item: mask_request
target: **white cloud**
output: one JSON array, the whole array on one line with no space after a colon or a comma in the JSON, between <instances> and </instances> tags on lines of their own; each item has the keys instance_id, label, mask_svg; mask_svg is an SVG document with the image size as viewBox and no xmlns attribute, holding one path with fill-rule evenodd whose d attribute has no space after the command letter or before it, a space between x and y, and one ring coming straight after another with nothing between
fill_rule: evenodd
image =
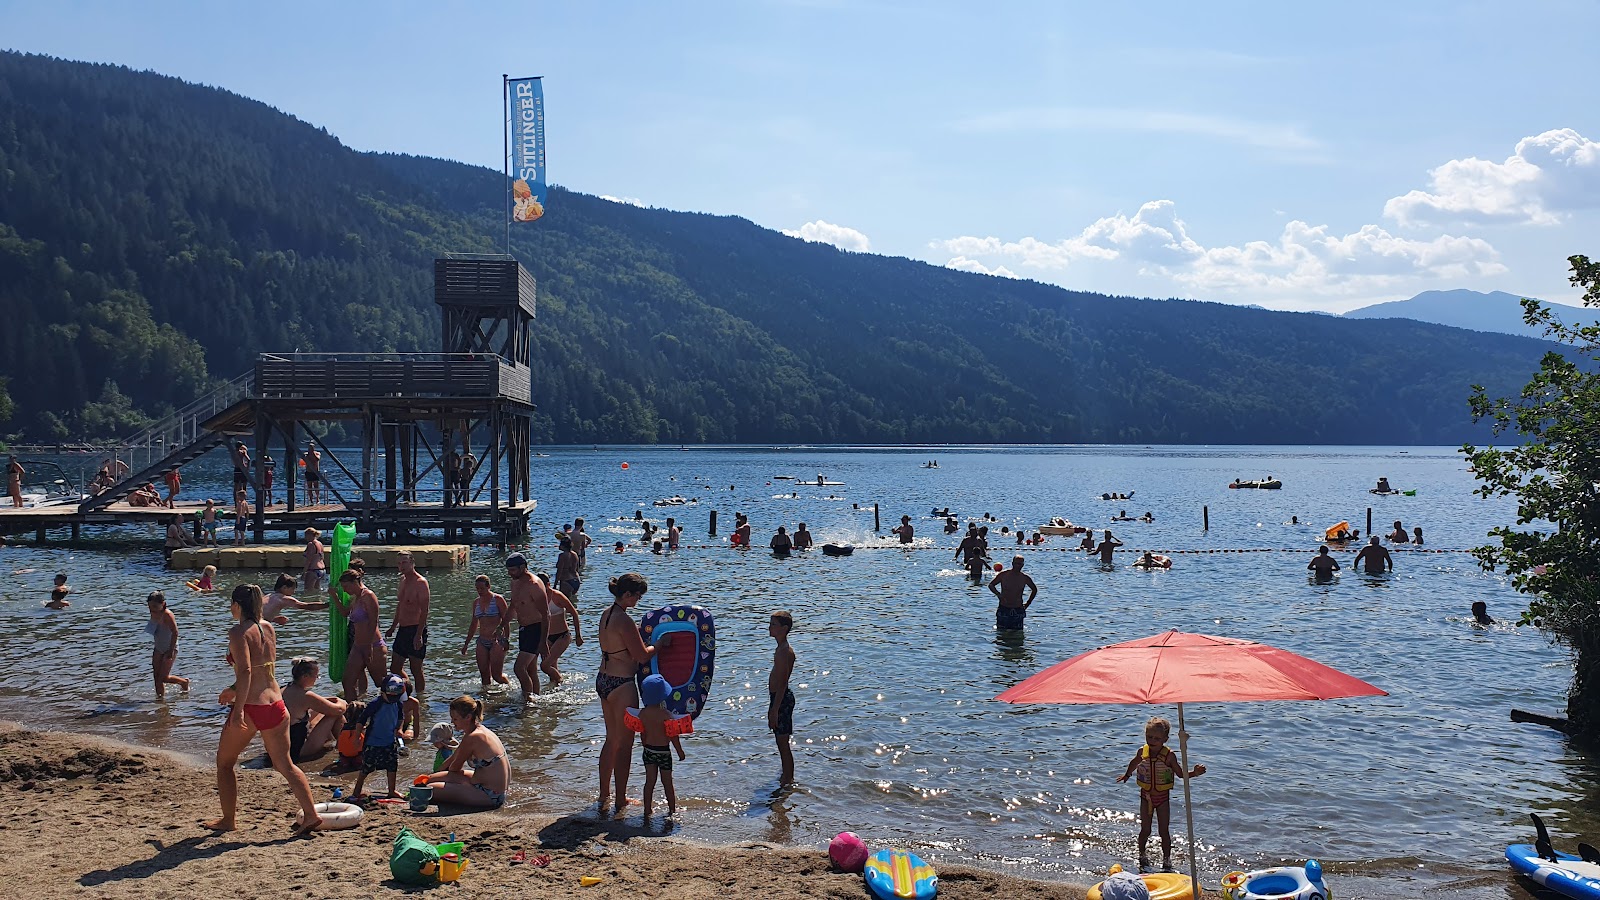
<instances>
[{"instance_id":1,"label":"white cloud","mask_svg":"<svg viewBox=\"0 0 1600 900\"><path fill-rule=\"evenodd\" d=\"M975 133L1017 133L1107 131L1193 135L1272 150L1305 152L1321 149L1320 142L1304 134L1298 126L1290 124L1258 122L1204 114L1150 110L1086 107L1047 107L1004 110L973 116L956 123L957 130Z\"/></svg>"},{"instance_id":2,"label":"white cloud","mask_svg":"<svg viewBox=\"0 0 1600 900\"><path fill-rule=\"evenodd\" d=\"M961 271L1011 278L1016 277L1014 272L1002 265L991 268L975 260L969 259L963 256L957 256L945 263L945 267Z\"/></svg>"},{"instance_id":3,"label":"white cloud","mask_svg":"<svg viewBox=\"0 0 1600 900\"><path fill-rule=\"evenodd\" d=\"M1470 157L1447 162L1430 171L1429 190L1414 190L1387 201L1383 214L1403 225L1451 222L1557 225L1568 211L1600 207L1600 144L1585 138L1573 129L1563 128L1524 138L1517 143L1513 154L1501 163Z\"/></svg>"},{"instance_id":4,"label":"white cloud","mask_svg":"<svg viewBox=\"0 0 1600 900\"><path fill-rule=\"evenodd\" d=\"M647 206L644 202L638 198L628 197L620 197L601 194L600 199L616 203L635 206L640 208Z\"/></svg>"},{"instance_id":5,"label":"white cloud","mask_svg":"<svg viewBox=\"0 0 1600 900\"><path fill-rule=\"evenodd\" d=\"M1209 298L1260 297L1275 299L1358 295L1433 279L1454 280L1485 277L1506 272L1493 246L1483 239L1446 235L1424 240L1399 237L1374 224L1344 235L1333 235L1327 226L1312 226L1298 220L1287 223L1275 241L1251 241L1237 246L1205 247L1193 238L1169 199L1145 203L1133 217L1120 214L1099 219L1073 237L1050 243L1029 236L1008 242L998 238L965 236L934 242L929 247L958 255L945 265L969 271L998 272L1001 260L1023 270L1059 270L1079 262L1119 265Z\"/></svg>"},{"instance_id":6,"label":"white cloud","mask_svg":"<svg viewBox=\"0 0 1600 900\"><path fill-rule=\"evenodd\" d=\"M859 252L866 252L870 250L870 240L863 232L847 227L818 220L804 224L797 230L782 230L783 234L808 241L831 244L842 249Z\"/></svg>"}]
</instances>

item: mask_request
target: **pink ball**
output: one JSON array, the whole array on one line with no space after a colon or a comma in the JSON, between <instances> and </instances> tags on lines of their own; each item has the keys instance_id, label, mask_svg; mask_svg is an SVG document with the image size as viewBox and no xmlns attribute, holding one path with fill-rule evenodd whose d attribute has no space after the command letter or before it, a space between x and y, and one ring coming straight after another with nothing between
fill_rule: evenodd
<instances>
[{"instance_id":1,"label":"pink ball","mask_svg":"<svg viewBox=\"0 0 1600 900\"><path fill-rule=\"evenodd\" d=\"M837 867L846 872L862 872L869 855L866 845L855 833L847 831L837 835L829 844L829 854L832 861Z\"/></svg>"}]
</instances>

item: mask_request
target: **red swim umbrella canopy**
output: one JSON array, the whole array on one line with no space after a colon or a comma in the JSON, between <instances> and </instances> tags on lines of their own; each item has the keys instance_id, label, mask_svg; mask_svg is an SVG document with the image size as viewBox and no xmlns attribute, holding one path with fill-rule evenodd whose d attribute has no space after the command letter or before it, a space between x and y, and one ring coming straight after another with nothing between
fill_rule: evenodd
<instances>
[{"instance_id":1,"label":"red swim umbrella canopy","mask_svg":"<svg viewBox=\"0 0 1600 900\"><path fill-rule=\"evenodd\" d=\"M1111 645L1076 656L1036 674L998 695L997 700L1014 703L1094 704L1146 704L1329 699L1387 694L1373 685L1296 654L1259 642L1175 631Z\"/></svg>"}]
</instances>

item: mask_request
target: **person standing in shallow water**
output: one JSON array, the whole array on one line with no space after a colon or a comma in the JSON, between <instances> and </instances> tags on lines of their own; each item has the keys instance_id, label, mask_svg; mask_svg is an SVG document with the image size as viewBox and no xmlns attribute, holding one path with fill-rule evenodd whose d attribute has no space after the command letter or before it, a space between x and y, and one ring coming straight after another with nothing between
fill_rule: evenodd
<instances>
[{"instance_id":1,"label":"person standing in shallow water","mask_svg":"<svg viewBox=\"0 0 1600 900\"><path fill-rule=\"evenodd\" d=\"M632 757L633 733L624 720L627 709L638 705L639 698L635 677L639 667L649 661L657 652L657 646L646 645L628 611L636 605L649 588L646 580L639 573L628 573L611 579L608 587L615 600L601 616L596 636L603 654L595 682L596 691L601 701L606 735L600 751L598 764L599 784L598 811L603 815L615 786L615 814L622 817L628 804L638 802L626 796Z\"/></svg>"},{"instance_id":2,"label":"person standing in shallow water","mask_svg":"<svg viewBox=\"0 0 1600 900\"><path fill-rule=\"evenodd\" d=\"M1103 539L1094 550L1099 554L1102 565L1108 566L1112 565L1115 549L1123 545L1121 541L1115 538L1110 530L1106 528Z\"/></svg>"},{"instance_id":3,"label":"person standing in shallow water","mask_svg":"<svg viewBox=\"0 0 1600 900\"><path fill-rule=\"evenodd\" d=\"M776 642L773 664L769 677L768 727L774 735L777 751L780 757L780 784L786 786L795 782L794 760L790 744L794 729L793 722L795 697L789 685L797 657L788 641L794 625L792 614L785 610L778 610L769 617L769 634Z\"/></svg>"},{"instance_id":4,"label":"person standing in shallow water","mask_svg":"<svg viewBox=\"0 0 1600 900\"><path fill-rule=\"evenodd\" d=\"M236 829L237 777L234 769L242 752L259 732L273 768L284 777L301 808L301 818L293 834L300 835L315 830L323 823L315 808L308 780L290 757L290 718L275 679L276 636L272 626L259 620L265 599L258 585L241 584L231 594L231 613L237 622L228 632L229 660L234 669L235 683L219 695L219 703L230 707L223 727L216 756L217 787L222 816L205 825L214 831L227 832Z\"/></svg>"},{"instance_id":5,"label":"person standing in shallow water","mask_svg":"<svg viewBox=\"0 0 1600 900\"><path fill-rule=\"evenodd\" d=\"M1013 559L1011 568L996 575L990 582L989 589L997 597L996 628L1003 630L1023 630L1026 612L1037 595L1038 589L1032 578L1023 572L1024 556L1016 555ZM1022 600L1024 591L1028 592L1027 601Z\"/></svg>"},{"instance_id":6,"label":"person standing in shallow water","mask_svg":"<svg viewBox=\"0 0 1600 900\"><path fill-rule=\"evenodd\" d=\"M1331 556L1328 546L1324 544L1319 547L1318 554L1308 565L1307 569L1313 572L1316 581L1320 583L1327 583L1332 581L1334 573L1339 571L1341 567L1337 560Z\"/></svg>"},{"instance_id":7,"label":"person standing in shallow water","mask_svg":"<svg viewBox=\"0 0 1600 900\"><path fill-rule=\"evenodd\" d=\"M1366 574L1374 575L1393 570L1393 559L1389 551L1382 546L1379 538L1374 536L1370 538L1369 545L1360 550L1352 564L1358 567L1364 564Z\"/></svg>"}]
</instances>

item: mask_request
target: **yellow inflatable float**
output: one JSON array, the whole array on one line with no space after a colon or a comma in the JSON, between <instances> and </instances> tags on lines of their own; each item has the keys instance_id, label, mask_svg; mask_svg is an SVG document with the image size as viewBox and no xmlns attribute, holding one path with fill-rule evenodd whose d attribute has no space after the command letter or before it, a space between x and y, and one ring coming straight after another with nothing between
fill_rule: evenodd
<instances>
[{"instance_id":1,"label":"yellow inflatable float","mask_svg":"<svg viewBox=\"0 0 1600 900\"><path fill-rule=\"evenodd\" d=\"M1152 873L1140 875L1150 894L1151 900L1185 900L1194 896L1191 879L1187 876L1175 873ZM1087 895L1087 900L1102 900L1101 882L1090 888ZM1113 865L1108 874L1116 874L1123 871L1121 865Z\"/></svg>"}]
</instances>

